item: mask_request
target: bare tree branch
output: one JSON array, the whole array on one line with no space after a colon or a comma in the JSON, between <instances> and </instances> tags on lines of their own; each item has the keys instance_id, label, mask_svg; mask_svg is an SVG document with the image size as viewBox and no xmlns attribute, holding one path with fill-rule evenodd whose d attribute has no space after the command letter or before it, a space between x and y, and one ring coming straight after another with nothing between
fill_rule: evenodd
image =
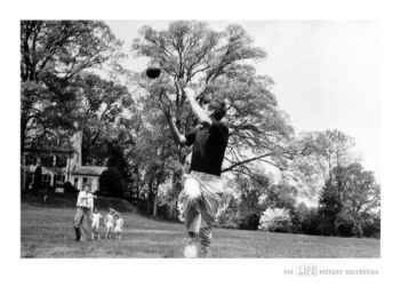
<instances>
[{"instance_id":1,"label":"bare tree branch","mask_svg":"<svg viewBox=\"0 0 400 294\"><path fill-rule=\"evenodd\" d=\"M223 169L222 172L226 172L234 169L239 166L249 163L253 161L255 161L262 158L270 156L274 154L274 152L268 152L251 158L249 158L244 160L236 163L227 168Z\"/></svg>"}]
</instances>

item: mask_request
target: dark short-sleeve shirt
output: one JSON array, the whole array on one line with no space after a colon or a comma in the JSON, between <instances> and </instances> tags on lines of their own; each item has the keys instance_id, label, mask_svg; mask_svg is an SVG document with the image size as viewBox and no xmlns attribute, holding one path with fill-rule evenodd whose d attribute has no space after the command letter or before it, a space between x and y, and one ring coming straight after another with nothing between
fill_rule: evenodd
<instances>
[{"instance_id":1,"label":"dark short-sleeve shirt","mask_svg":"<svg viewBox=\"0 0 400 294\"><path fill-rule=\"evenodd\" d=\"M193 130L186 135L186 143L188 146L193 145L192 156L190 170L202 172L219 176L221 173L221 169L226 147L228 142L229 131L226 125L219 121L213 120L211 125L203 123L201 126Z\"/></svg>"}]
</instances>

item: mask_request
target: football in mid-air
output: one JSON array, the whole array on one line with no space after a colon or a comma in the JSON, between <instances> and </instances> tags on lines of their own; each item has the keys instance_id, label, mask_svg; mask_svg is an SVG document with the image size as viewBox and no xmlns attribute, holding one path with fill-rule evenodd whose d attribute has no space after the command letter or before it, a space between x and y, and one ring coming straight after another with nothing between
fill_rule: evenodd
<instances>
[{"instance_id":1,"label":"football in mid-air","mask_svg":"<svg viewBox=\"0 0 400 294\"><path fill-rule=\"evenodd\" d=\"M146 76L151 79L155 79L159 77L161 72L161 69L159 68L154 67L150 67L148 68L147 68L146 72Z\"/></svg>"}]
</instances>

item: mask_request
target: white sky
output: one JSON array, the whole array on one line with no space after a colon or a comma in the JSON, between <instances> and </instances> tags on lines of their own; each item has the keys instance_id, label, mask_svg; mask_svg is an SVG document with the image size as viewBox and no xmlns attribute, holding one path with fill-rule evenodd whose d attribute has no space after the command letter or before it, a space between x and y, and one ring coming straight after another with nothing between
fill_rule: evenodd
<instances>
[{"instance_id":1,"label":"white sky","mask_svg":"<svg viewBox=\"0 0 400 294\"><path fill-rule=\"evenodd\" d=\"M268 54L267 58L258 62L256 66L258 73L269 75L276 83L274 88L280 107L288 113L297 131L323 130L329 128L337 128L356 138L356 148L366 168L374 171L380 177L379 162L380 115L379 78L379 65L382 58L379 45L378 26L372 22L271 21L265 22L246 21L216 22L208 22L213 29L221 30L230 23L241 24L255 41L255 45L263 48ZM157 29L165 29L169 22L165 21L107 21L115 35L129 46L133 38L137 37L138 29L143 25L149 25ZM131 68L136 68L134 62Z\"/></svg>"}]
</instances>

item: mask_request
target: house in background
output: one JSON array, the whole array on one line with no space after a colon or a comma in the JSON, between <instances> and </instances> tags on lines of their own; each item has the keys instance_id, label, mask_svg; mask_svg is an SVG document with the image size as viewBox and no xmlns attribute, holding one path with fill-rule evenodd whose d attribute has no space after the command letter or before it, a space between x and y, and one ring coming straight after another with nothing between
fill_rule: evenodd
<instances>
[{"instance_id":1,"label":"house in background","mask_svg":"<svg viewBox=\"0 0 400 294\"><path fill-rule=\"evenodd\" d=\"M76 189L82 190L84 185L89 185L90 189L90 191L94 192L98 191L100 187L99 182L101 174L107 169L107 167L95 166L79 166L81 167L76 167L70 174L70 181Z\"/></svg>"},{"instance_id":2,"label":"house in background","mask_svg":"<svg viewBox=\"0 0 400 294\"><path fill-rule=\"evenodd\" d=\"M82 132L77 132L71 139L71 146L63 147L52 147L46 148L30 147L26 147L23 154L21 166L21 186L23 191L32 189L35 184L35 171L41 167L41 186L47 188L54 188L56 192L63 192L64 183L70 182L77 190L82 190L84 185L89 185L91 192L99 191L99 181L101 174L108 168L101 166L82 166Z\"/></svg>"},{"instance_id":3,"label":"house in background","mask_svg":"<svg viewBox=\"0 0 400 294\"><path fill-rule=\"evenodd\" d=\"M43 148L31 147L25 149L23 154L21 170L22 178L21 186L22 190L28 190L32 189L36 186L40 186L45 188L54 187L56 190L62 188L67 179L68 169L74 150L71 148ZM37 175L38 169L41 169L38 179ZM36 183L40 180L40 183Z\"/></svg>"}]
</instances>

